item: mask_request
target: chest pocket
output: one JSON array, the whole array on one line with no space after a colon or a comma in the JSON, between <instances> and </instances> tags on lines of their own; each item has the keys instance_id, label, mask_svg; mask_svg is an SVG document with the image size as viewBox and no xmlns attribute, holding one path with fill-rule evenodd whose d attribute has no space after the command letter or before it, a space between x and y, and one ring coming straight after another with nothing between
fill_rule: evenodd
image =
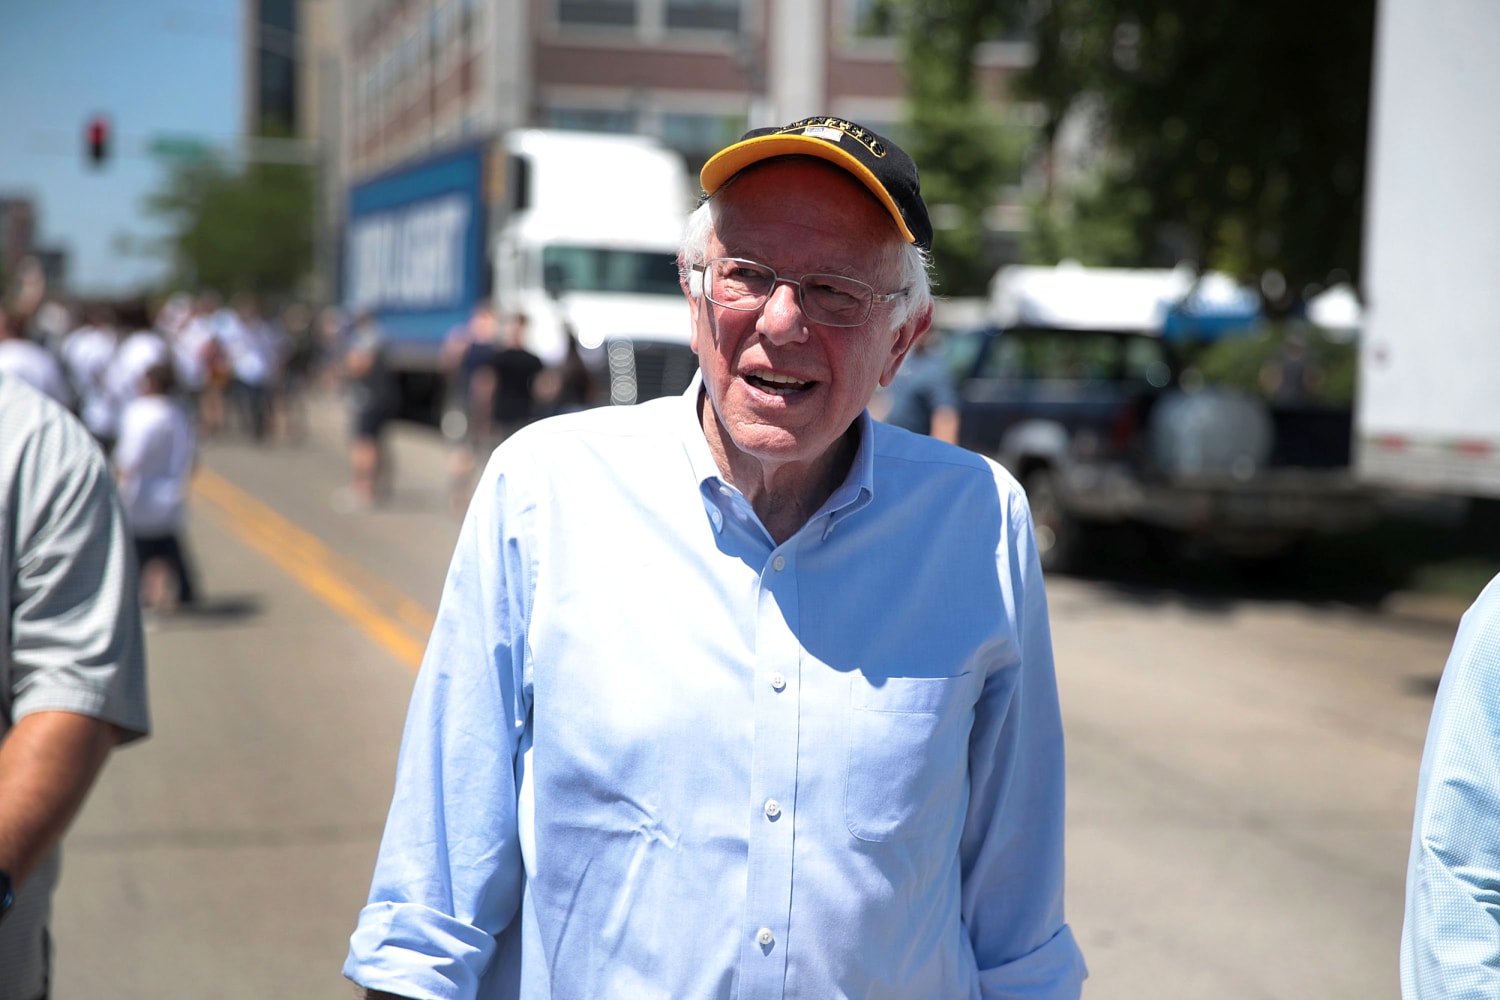
<instances>
[{"instance_id":1,"label":"chest pocket","mask_svg":"<svg viewBox=\"0 0 1500 1000\"><path fill-rule=\"evenodd\" d=\"M846 821L851 834L863 841L884 842L930 835L957 821L963 807L967 765L967 747L974 697L972 678L966 673L957 677L869 679L859 674L852 679L850 739L845 806Z\"/></svg>"}]
</instances>

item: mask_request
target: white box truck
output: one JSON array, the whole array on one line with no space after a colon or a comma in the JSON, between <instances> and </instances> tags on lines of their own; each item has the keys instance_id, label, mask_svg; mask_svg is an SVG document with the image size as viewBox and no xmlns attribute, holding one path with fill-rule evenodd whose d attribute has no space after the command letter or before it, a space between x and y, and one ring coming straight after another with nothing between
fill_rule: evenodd
<instances>
[{"instance_id":1,"label":"white box truck","mask_svg":"<svg viewBox=\"0 0 1500 1000\"><path fill-rule=\"evenodd\" d=\"M1500 499L1500 109L1500 4L1492 0L1380 0L1375 44L1364 249L1364 315L1360 351L1355 450L1357 474L1372 484L1486 500Z\"/></svg>"},{"instance_id":2,"label":"white box truck","mask_svg":"<svg viewBox=\"0 0 1500 1000\"><path fill-rule=\"evenodd\" d=\"M497 152L505 157L502 193L491 200L497 213L490 247L494 270L493 295L498 311L525 313L531 349L549 364L562 360L570 334L576 337L585 361L601 375L610 403L627 403L683 389L697 367L688 345L690 313L678 282L676 256L683 225L696 192L680 155L647 136L520 128L499 137Z\"/></svg>"}]
</instances>

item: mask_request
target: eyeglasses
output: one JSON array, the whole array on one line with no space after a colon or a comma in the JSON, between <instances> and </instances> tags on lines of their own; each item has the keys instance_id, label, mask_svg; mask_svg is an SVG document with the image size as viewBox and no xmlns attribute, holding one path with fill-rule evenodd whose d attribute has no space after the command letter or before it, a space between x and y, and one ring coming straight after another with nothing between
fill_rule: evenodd
<instances>
[{"instance_id":1,"label":"eyeglasses","mask_svg":"<svg viewBox=\"0 0 1500 1000\"><path fill-rule=\"evenodd\" d=\"M836 274L807 274L798 279L780 277L769 267L750 260L734 258L714 258L690 268L704 274L704 292L711 303L733 310L752 312L763 308L778 283L791 284L797 291L799 305L806 318L821 325L835 327L857 327L869 320L875 302L884 303L906 295L907 288L885 294L877 294L873 287L858 279Z\"/></svg>"}]
</instances>

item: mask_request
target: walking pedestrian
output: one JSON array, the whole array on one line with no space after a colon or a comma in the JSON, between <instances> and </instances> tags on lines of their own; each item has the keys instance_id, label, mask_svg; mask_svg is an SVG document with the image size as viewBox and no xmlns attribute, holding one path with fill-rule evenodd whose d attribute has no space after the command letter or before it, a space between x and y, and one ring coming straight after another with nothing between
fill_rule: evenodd
<instances>
[{"instance_id":1,"label":"walking pedestrian","mask_svg":"<svg viewBox=\"0 0 1500 1000\"><path fill-rule=\"evenodd\" d=\"M395 400L395 386L387 363L384 336L374 315L366 313L356 319L343 359L344 378L352 415L351 472L350 489L336 496L336 505L345 510L366 510L372 508L390 488L392 470L386 439L387 424L393 415Z\"/></svg>"},{"instance_id":2,"label":"walking pedestrian","mask_svg":"<svg viewBox=\"0 0 1500 1000\"><path fill-rule=\"evenodd\" d=\"M58 359L39 343L33 341L26 336L21 325L4 307L0 307L0 371L14 376L26 382L64 406L71 409L74 405L73 393L63 368Z\"/></svg>"},{"instance_id":3,"label":"walking pedestrian","mask_svg":"<svg viewBox=\"0 0 1500 1000\"><path fill-rule=\"evenodd\" d=\"M700 371L684 395L548 418L516 431L491 456L464 523L410 707L385 835L344 970L371 998L858 997L864 1000L970 997L1078 998L1086 970L1063 913L1063 748L1046 600L1026 498L1004 469L980 455L871 421L866 408L877 385L889 383L932 314L925 260L932 234L913 161L890 141L841 118L817 118L753 132L709 159L700 175L706 200L690 218L679 261Z\"/></svg>"},{"instance_id":4,"label":"walking pedestrian","mask_svg":"<svg viewBox=\"0 0 1500 1000\"><path fill-rule=\"evenodd\" d=\"M114 747L143 737L149 730L144 649L130 536L104 455L77 418L12 375L0 374L0 533L0 711L0 998L34 1000L47 997L51 962L50 901L61 871L57 847Z\"/></svg>"},{"instance_id":5,"label":"walking pedestrian","mask_svg":"<svg viewBox=\"0 0 1500 1000\"><path fill-rule=\"evenodd\" d=\"M127 404L122 413L119 438L114 453L114 463L127 520L131 528L140 575L143 606L155 615L171 614L181 605L196 602L195 578L186 557L182 537L190 480L196 459L196 443L192 423L175 395L176 375L169 357L150 366L142 377L142 393Z\"/></svg>"},{"instance_id":6,"label":"walking pedestrian","mask_svg":"<svg viewBox=\"0 0 1500 1000\"><path fill-rule=\"evenodd\" d=\"M63 341L62 361L78 402L78 415L107 455L111 451L118 431L119 403L109 385L110 371L120 342L112 309L95 304L86 310L84 324L71 332Z\"/></svg>"}]
</instances>

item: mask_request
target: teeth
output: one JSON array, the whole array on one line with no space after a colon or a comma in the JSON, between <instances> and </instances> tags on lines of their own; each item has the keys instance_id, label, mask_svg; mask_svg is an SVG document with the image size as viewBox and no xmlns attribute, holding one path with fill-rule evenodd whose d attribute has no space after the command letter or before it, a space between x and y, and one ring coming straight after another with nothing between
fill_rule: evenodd
<instances>
[{"instance_id":1,"label":"teeth","mask_svg":"<svg viewBox=\"0 0 1500 1000\"><path fill-rule=\"evenodd\" d=\"M755 377L763 381L772 383L790 385L802 385L802 381L793 377L769 372L755 372Z\"/></svg>"}]
</instances>

